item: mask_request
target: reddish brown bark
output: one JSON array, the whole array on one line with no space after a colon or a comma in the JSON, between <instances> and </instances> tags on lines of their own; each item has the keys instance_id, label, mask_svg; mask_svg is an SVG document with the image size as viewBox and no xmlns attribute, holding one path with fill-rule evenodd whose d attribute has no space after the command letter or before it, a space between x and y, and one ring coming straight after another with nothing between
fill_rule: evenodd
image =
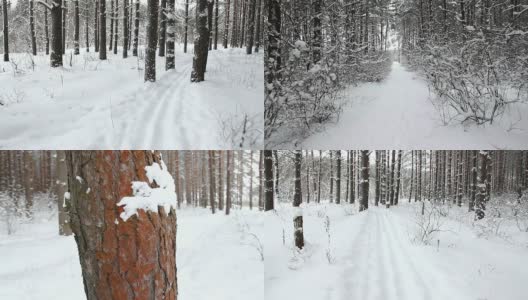
<instances>
[{"instance_id":1,"label":"reddish brown bark","mask_svg":"<svg viewBox=\"0 0 528 300\"><path fill-rule=\"evenodd\" d=\"M124 197L132 195L131 181L148 181L144 167L161 161L159 152L143 151L68 151L67 158L69 185L71 196L71 225L78 247L86 295L88 300L97 299L150 299L177 299L177 288L175 255L176 245L176 215L174 209L166 213L161 206L158 213L139 210L138 214L124 221L119 217L124 208L116 205ZM154 182L149 186L156 187Z\"/></svg>"}]
</instances>

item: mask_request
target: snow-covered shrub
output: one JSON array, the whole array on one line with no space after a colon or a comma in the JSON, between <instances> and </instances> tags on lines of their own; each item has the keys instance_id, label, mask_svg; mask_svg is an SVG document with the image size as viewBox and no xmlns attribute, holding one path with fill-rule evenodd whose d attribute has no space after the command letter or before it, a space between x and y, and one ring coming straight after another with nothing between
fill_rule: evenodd
<instances>
[{"instance_id":1,"label":"snow-covered shrub","mask_svg":"<svg viewBox=\"0 0 528 300\"><path fill-rule=\"evenodd\" d=\"M527 78L528 68L528 41L520 35L505 39L483 30L477 31L473 29L464 34L463 38L446 43L436 42L430 42L422 48L407 53L413 66L417 67L426 78L430 89L434 95L432 101L446 123L453 121L480 125L487 123L491 124L504 113L508 106L513 103L528 101L528 83Z\"/></svg>"},{"instance_id":2,"label":"snow-covered shrub","mask_svg":"<svg viewBox=\"0 0 528 300\"><path fill-rule=\"evenodd\" d=\"M337 92L339 88L337 75L332 60L325 57L315 64L312 63L309 50L305 42L301 41L296 41L291 50L289 55L287 67L283 75L283 88L285 95L284 103L288 112L285 116L291 122L299 123L308 128L315 123L323 123L338 115L341 109L336 100Z\"/></svg>"},{"instance_id":3,"label":"snow-covered shrub","mask_svg":"<svg viewBox=\"0 0 528 300\"><path fill-rule=\"evenodd\" d=\"M415 212L415 230L414 235L412 238L412 242L427 245L431 245L436 236L439 232L443 231L442 227L445 221L444 212L442 207L443 205L438 204L424 201L421 208Z\"/></svg>"}]
</instances>

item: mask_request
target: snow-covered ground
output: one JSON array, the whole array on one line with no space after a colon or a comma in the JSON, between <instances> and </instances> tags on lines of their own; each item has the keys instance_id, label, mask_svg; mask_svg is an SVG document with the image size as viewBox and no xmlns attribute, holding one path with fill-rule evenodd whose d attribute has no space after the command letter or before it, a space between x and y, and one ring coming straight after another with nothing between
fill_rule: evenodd
<instances>
[{"instance_id":1,"label":"snow-covered ground","mask_svg":"<svg viewBox=\"0 0 528 300\"><path fill-rule=\"evenodd\" d=\"M304 205L304 234L307 245L300 253L293 250L293 227L292 216L294 211L290 205L281 205L276 211L268 212L265 221L265 289L266 299L302 299L306 300L363 299L457 299L517 300L526 299L528 271L525 267L528 255L528 234L512 227L503 227L509 238L481 234L478 225L472 224L470 215L466 211L468 207L451 207L441 222L441 232L435 235L428 246L414 241L421 204L401 203L397 208L370 207L366 212L357 213L357 206L328 204L316 205ZM329 221L330 234L325 230L327 217ZM283 231L285 240L283 245Z\"/></svg>"},{"instance_id":2,"label":"snow-covered ground","mask_svg":"<svg viewBox=\"0 0 528 300\"><path fill-rule=\"evenodd\" d=\"M317 132L303 141L298 141L299 145L290 145L290 147L300 147L304 149L344 149L361 148L376 149L380 148L413 149L523 149L528 148L528 103L512 105L493 125L479 126L464 126L456 122L446 125L431 102L430 95L426 82L416 74L407 70L400 63L394 62L391 73L384 81L377 83L366 83L356 87L352 86L344 90L341 96L346 103L338 120L333 124L327 124Z\"/></svg>"},{"instance_id":3,"label":"snow-covered ground","mask_svg":"<svg viewBox=\"0 0 528 300\"><path fill-rule=\"evenodd\" d=\"M244 210L240 211L235 210L231 216L225 216L222 212L212 215L208 209L187 208L177 211L177 263L179 299L206 300L210 299L231 300L264 299L264 267L259 249L264 215L257 211ZM39 214L31 224L20 225L14 235L6 235L4 228L0 225L0 288L0 299L40 299L44 300L85 299L80 265L76 246L73 236L68 237L58 236L58 229L56 214Z\"/></svg>"},{"instance_id":4,"label":"snow-covered ground","mask_svg":"<svg viewBox=\"0 0 528 300\"><path fill-rule=\"evenodd\" d=\"M29 54L11 54L11 62L0 62L0 149L153 149L237 149L243 140L242 149L259 149L263 143L263 53L246 55L244 49L225 49L210 51L205 83L190 83L193 52L192 46L187 54L183 53L181 44L176 46L176 70L165 72L165 59L157 57L157 83L144 83L144 55L123 59L120 52L116 55L108 53L108 61L99 61L98 53L81 51L81 55L76 56L70 55L70 49L65 56L63 68L55 69L49 67L49 57L44 55L33 57ZM247 126L244 134L244 122Z\"/></svg>"}]
</instances>

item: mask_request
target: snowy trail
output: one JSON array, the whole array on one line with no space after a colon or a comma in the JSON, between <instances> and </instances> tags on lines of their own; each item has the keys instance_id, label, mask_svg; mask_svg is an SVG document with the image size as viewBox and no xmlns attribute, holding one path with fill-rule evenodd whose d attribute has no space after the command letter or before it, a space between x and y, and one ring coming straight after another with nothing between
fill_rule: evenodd
<instances>
[{"instance_id":1,"label":"snowy trail","mask_svg":"<svg viewBox=\"0 0 528 300\"><path fill-rule=\"evenodd\" d=\"M312 300L344 300L355 299L378 300L403 300L412 299L435 300L455 299L468 300L484 299L493 300L509 299L516 300L524 299L528 288L525 283L528 278L528 270L517 267L520 261L525 262L526 248L495 240L478 237L473 226L447 218L430 246L413 242L420 208L416 205L404 203L389 209L374 206L361 213L350 213L350 209L355 212L358 207L331 204L321 205L308 205L303 207L306 246L300 253L293 251L293 240L286 234L287 242L283 244L281 238L284 229L291 230L289 215L295 211L290 207L281 207L276 214L267 215L265 285L266 299L289 299L291 294L300 299ZM330 218L330 231L331 241L328 245L328 233L325 228L325 218ZM328 248L333 259L328 261ZM458 213L467 214L463 208ZM297 262L292 266L291 261Z\"/></svg>"},{"instance_id":2,"label":"snowy trail","mask_svg":"<svg viewBox=\"0 0 528 300\"><path fill-rule=\"evenodd\" d=\"M435 272L420 272L414 261L424 262L412 254L411 244L407 242L408 237L396 229L396 224L390 220L390 212L374 208L366 212L367 216L361 230L350 245L350 256L345 259L345 269L342 277L344 282L342 299L445 299L450 296L454 299L466 299L463 295L446 295L443 293L452 290L449 281L443 281L436 278ZM420 265L420 269L427 270L427 262L426 265Z\"/></svg>"},{"instance_id":3,"label":"snowy trail","mask_svg":"<svg viewBox=\"0 0 528 300\"><path fill-rule=\"evenodd\" d=\"M463 128L460 124L444 125L430 100L430 95L426 82L414 73L408 71L398 63L394 62L389 77L379 83L368 83L355 87L348 87L343 93L346 104L336 124L329 124L320 132L316 133L300 143L302 148L333 149L356 148L443 149L447 148L451 149L502 148L508 149L528 146L528 117L526 105L516 107L512 113L511 120L505 115L504 120L497 121L493 126L483 127L471 127ZM516 120L524 114L524 120Z\"/></svg>"}]
</instances>

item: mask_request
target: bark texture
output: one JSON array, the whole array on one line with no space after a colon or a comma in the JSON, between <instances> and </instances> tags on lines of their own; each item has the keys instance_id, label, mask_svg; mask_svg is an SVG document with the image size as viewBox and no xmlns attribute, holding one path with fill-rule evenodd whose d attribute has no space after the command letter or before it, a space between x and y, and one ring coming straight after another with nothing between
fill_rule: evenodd
<instances>
[{"instance_id":1,"label":"bark texture","mask_svg":"<svg viewBox=\"0 0 528 300\"><path fill-rule=\"evenodd\" d=\"M132 195L131 181L146 181L152 188L156 187L156 182L150 183L146 175L145 167L161 161L159 152L145 151L68 151L66 155L69 186L71 194L71 224L78 247L86 296L88 300L103 299L141 299L147 300L168 299L173 300L177 298L176 263L176 215L174 210L166 212L161 206L158 213L139 210L138 214L125 221L119 217L124 208L116 206L123 197Z\"/></svg>"}]
</instances>

